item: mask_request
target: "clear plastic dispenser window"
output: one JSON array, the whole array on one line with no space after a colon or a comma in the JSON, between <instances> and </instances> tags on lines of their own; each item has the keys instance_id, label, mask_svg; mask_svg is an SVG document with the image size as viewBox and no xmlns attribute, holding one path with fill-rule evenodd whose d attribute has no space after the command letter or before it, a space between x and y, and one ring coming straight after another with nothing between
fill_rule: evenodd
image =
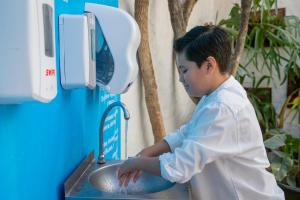
<instances>
[{"instance_id":1,"label":"clear plastic dispenser window","mask_svg":"<svg viewBox=\"0 0 300 200\"><path fill-rule=\"evenodd\" d=\"M86 87L93 89L96 85L106 88L107 91L113 94L120 94L126 92L132 83L136 79L138 72L138 68L136 56L137 51L140 41L140 32L137 24L133 18L127 13L117 8L91 3L85 3L85 13L81 15L70 15L64 14L59 17L60 54L61 78L61 83L64 89L72 89Z\"/></svg>"}]
</instances>

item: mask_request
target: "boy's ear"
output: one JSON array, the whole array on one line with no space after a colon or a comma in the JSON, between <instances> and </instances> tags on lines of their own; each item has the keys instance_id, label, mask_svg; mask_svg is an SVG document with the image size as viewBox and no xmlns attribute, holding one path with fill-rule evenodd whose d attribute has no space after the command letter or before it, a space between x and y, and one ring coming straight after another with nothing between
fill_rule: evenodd
<instances>
[{"instance_id":1,"label":"boy's ear","mask_svg":"<svg viewBox=\"0 0 300 200\"><path fill-rule=\"evenodd\" d=\"M212 66L210 62L208 62L207 65L207 70L211 70Z\"/></svg>"},{"instance_id":2,"label":"boy's ear","mask_svg":"<svg viewBox=\"0 0 300 200\"><path fill-rule=\"evenodd\" d=\"M215 70L216 70L217 64L217 63L214 57L210 56L207 58L207 72L211 72Z\"/></svg>"}]
</instances>

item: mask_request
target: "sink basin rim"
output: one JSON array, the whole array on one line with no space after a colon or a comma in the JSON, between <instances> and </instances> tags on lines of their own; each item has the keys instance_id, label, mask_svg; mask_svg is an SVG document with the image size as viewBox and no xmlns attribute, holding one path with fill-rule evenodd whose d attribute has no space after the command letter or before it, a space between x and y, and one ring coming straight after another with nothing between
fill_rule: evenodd
<instances>
[{"instance_id":1,"label":"sink basin rim","mask_svg":"<svg viewBox=\"0 0 300 200\"><path fill-rule=\"evenodd\" d=\"M89 173L88 178L89 183L96 189L102 192L109 193L115 193L123 194L125 193L129 195L141 195L159 192L172 188L175 184L163 179L162 177L157 176L144 172L134 184L131 179L129 185L125 188L120 188L118 183L117 174L117 167L125 161L120 160L120 161L101 166L97 169L94 170ZM101 177L104 181L99 181Z\"/></svg>"}]
</instances>

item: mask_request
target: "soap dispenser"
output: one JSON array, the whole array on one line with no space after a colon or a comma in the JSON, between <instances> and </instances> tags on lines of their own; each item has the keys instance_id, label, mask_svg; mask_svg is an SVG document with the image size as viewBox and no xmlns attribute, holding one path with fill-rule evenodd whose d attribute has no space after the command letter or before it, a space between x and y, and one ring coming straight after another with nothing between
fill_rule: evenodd
<instances>
[{"instance_id":1,"label":"soap dispenser","mask_svg":"<svg viewBox=\"0 0 300 200\"><path fill-rule=\"evenodd\" d=\"M86 13L81 15L67 14L63 14L59 16L60 61L61 84L64 89L70 89L83 88L87 87L90 89L94 89L96 86L96 76L95 53L95 16L91 13Z\"/></svg>"},{"instance_id":2,"label":"soap dispenser","mask_svg":"<svg viewBox=\"0 0 300 200\"><path fill-rule=\"evenodd\" d=\"M54 99L57 93L55 38L55 8L53 0L41 0L37 1L29 0L7 0L1 1L0 12L0 60L1 64L0 69L0 104L18 104L27 101L37 101L47 103Z\"/></svg>"}]
</instances>

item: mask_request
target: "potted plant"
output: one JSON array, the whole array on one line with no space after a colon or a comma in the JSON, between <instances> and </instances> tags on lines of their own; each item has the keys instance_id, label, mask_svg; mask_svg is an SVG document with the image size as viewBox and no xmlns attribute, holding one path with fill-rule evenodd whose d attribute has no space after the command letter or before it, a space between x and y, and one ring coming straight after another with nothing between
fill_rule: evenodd
<instances>
[{"instance_id":1,"label":"potted plant","mask_svg":"<svg viewBox=\"0 0 300 200\"><path fill-rule=\"evenodd\" d=\"M274 175L277 181L279 186L284 190L285 194L286 200L300 200L300 138L292 136L291 134L283 129L276 128L278 129L271 129L267 134L268 139L264 142L266 147L268 150L268 156L271 164L271 168L269 169Z\"/></svg>"},{"instance_id":2,"label":"potted plant","mask_svg":"<svg viewBox=\"0 0 300 200\"><path fill-rule=\"evenodd\" d=\"M266 147L268 151L268 155L271 165L270 169L274 175L280 187L285 191L285 195L287 200L300 200L300 130L300 115L300 96L299 94L300 88L298 88L288 96L281 109L280 113L278 117L279 118L278 127L270 130L265 133L265 137L267 138L264 142ZM296 128L294 132L292 132L284 127L285 122L293 112L294 116L290 119L293 121L298 114L297 130ZM292 99L295 93L297 96ZM288 106L290 108L288 111Z\"/></svg>"}]
</instances>

